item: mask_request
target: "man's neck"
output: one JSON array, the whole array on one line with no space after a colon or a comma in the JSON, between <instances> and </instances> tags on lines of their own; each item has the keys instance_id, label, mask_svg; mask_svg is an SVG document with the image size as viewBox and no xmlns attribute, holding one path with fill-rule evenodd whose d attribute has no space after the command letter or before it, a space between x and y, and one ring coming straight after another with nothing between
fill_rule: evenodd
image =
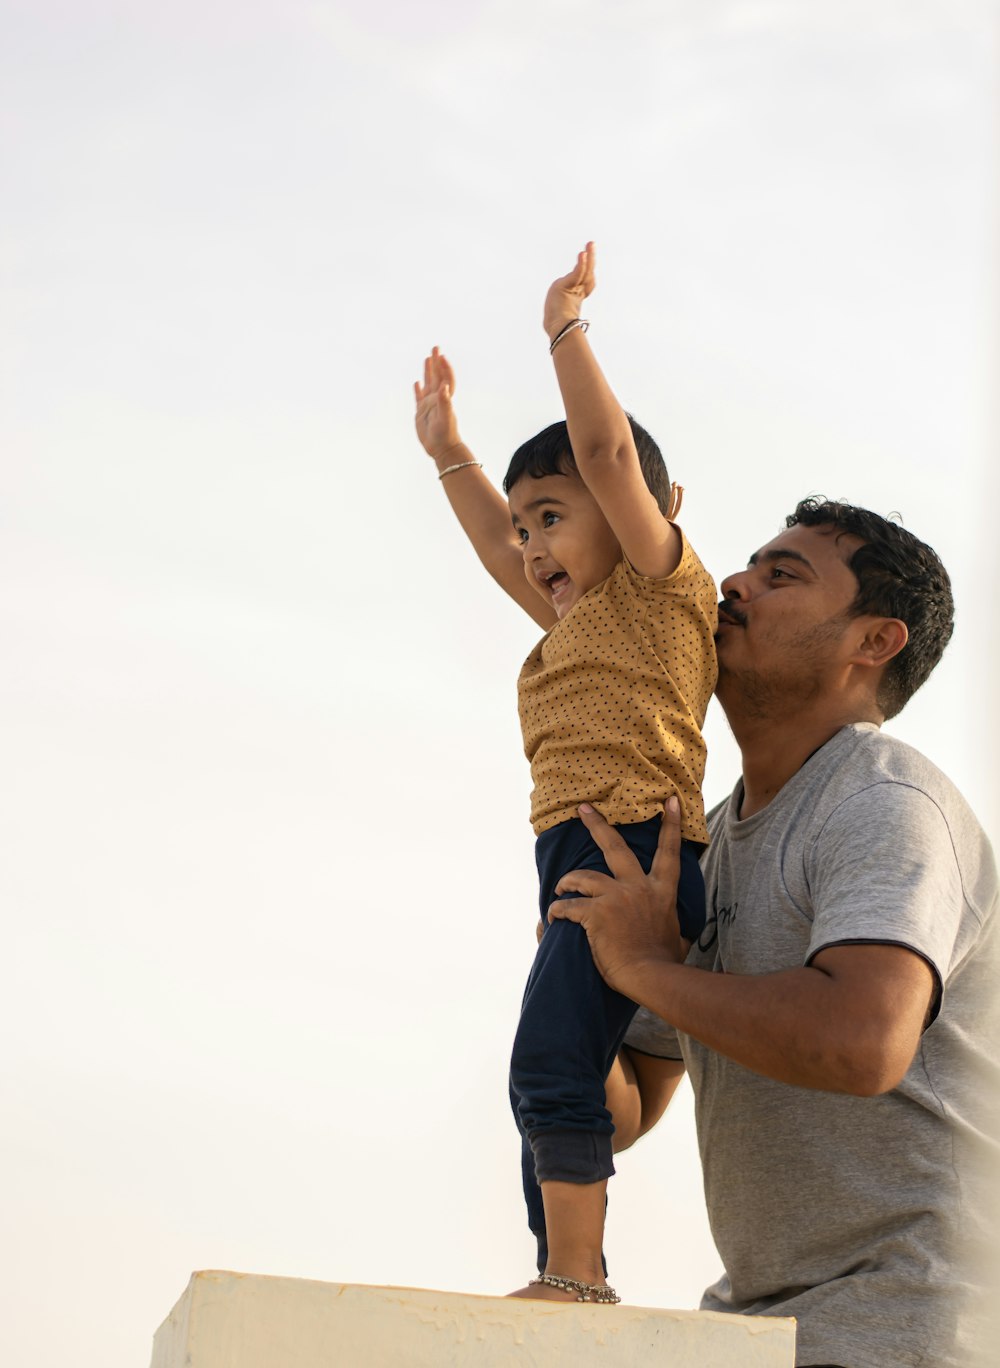
<instances>
[{"instance_id":1,"label":"man's neck","mask_svg":"<svg viewBox=\"0 0 1000 1368\"><path fill-rule=\"evenodd\" d=\"M741 718L729 716L730 725L742 753L743 799L739 815L741 819L748 818L766 807L806 761L844 727L856 722L880 722L881 718L842 714L818 715L812 712L806 716L792 715L784 719Z\"/></svg>"}]
</instances>

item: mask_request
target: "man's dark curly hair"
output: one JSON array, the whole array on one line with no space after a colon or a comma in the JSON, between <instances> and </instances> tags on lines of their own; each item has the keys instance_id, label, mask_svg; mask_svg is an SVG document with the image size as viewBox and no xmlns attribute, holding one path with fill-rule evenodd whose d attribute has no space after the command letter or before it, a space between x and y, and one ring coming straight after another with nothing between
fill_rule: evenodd
<instances>
[{"instance_id":1,"label":"man's dark curly hair","mask_svg":"<svg viewBox=\"0 0 1000 1368\"><path fill-rule=\"evenodd\" d=\"M527 441L514 453L503 481L503 490L506 495L522 477L541 478L556 474L576 473L577 469L568 434L567 423L563 420L551 425ZM666 516L671 502L670 482L663 456L655 440L627 413L645 482L655 498L662 513Z\"/></svg>"},{"instance_id":2,"label":"man's dark curly hair","mask_svg":"<svg viewBox=\"0 0 1000 1368\"><path fill-rule=\"evenodd\" d=\"M847 562L858 582L858 591L849 611L853 617L869 614L900 619L908 628L908 643L886 666L876 699L886 719L896 716L933 671L951 637L954 624L954 606L949 576L936 552L903 527L868 510L818 497L801 500L794 513L787 516L785 526L829 527L861 538L864 543Z\"/></svg>"}]
</instances>

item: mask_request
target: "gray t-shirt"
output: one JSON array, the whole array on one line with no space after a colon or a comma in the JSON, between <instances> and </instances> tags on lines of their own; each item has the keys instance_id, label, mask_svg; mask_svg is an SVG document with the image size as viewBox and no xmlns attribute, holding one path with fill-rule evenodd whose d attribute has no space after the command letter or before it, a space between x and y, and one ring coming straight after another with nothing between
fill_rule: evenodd
<instances>
[{"instance_id":1,"label":"gray t-shirt","mask_svg":"<svg viewBox=\"0 0 1000 1368\"><path fill-rule=\"evenodd\" d=\"M739 821L742 786L710 815L711 843L703 859L710 920L687 963L716 972L762 974L809 964L823 948L852 943L890 943L910 948L930 963L939 985L934 1015L905 1079L888 1095L864 1098L793 1087L755 1074L640 1010L626 1039L640 1050L684 1060L692 1081L708 1213L726 1273L703 1297L703 1309L794 1315L799 1321L798 1363L865 1368L1000 1363L1000 1349L978 1358L974 1343L984 1324L984 1263L997 1244L998 1100L1000 1096L1000 1002L997 873L989 843L957 789L919 753L867 723L846 727L811 757L763 811Z\"/></svg>"}]
</instances>

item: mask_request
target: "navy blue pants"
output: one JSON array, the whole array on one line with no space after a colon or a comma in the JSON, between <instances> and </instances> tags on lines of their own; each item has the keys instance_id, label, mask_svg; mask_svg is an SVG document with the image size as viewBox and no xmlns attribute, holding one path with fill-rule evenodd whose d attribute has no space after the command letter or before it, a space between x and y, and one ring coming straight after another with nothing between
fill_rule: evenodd
<instances>
[{"instance_id":1,"label":"navy blue pants","mask_svg":"<svg viewBox=\"0 0 1000 1368\"><path fill-rule=\"evenodd\" d=\"M562 919L549 924L546 918L558 879L575 868L610 873L602 854L579 818L545 831L536 841L540 910L544 931L527 983L511 1059L510 1098L522 1139L522 1179L530 1227L539 1242L539 1271L544 1271L547 1254L540 1181L597 1182L613 1175L612 1148L613 1123L605 1104L605 1080L636 1009L635 1003L607 986L596 968L583 927ZM705 925L705 893L696 844L683 841L677 907L683 936L695 941ZM662 818L658 817L616 828L648 874L655 851Z\"/></svg>"}]
</instances>

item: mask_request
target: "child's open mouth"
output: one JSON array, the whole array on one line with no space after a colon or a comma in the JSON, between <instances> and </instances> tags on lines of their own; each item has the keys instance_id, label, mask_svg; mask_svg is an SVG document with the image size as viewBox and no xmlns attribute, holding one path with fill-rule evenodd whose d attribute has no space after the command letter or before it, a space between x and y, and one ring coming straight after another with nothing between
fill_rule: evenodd
<instances>
[{"instance_id":1,"label":"child's open mouth","mask_svg":"<svg viewBox=\"0 0 1000 1368\"><path fill-rule=\"evenodd\" d=\"M554 597L558 596L559 591L569 585L569 576L564 572L557 572L548 579L547 584L550 591Z\"/></svg>"}]
</instances>

